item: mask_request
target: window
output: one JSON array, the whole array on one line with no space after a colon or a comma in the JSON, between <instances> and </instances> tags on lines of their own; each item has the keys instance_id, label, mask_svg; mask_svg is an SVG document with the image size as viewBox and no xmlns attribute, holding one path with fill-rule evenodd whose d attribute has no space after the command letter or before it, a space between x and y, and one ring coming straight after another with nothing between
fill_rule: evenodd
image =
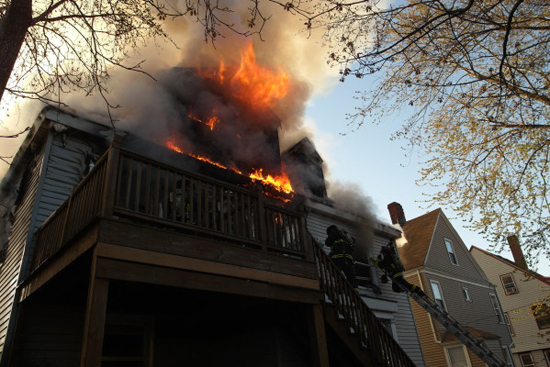
<instances>
[{"instance_id":1,"label":"window","mask_svg":"<svg viewBox=\"0 0 550 367\"><path fill-rule=\"evenodd\" d=\"M468 367L470 366L467 355L463 346L454 347L446 348L447 358L449 367Z\"/></svg>"},{"instance_id":2,"label":"window","mask_svg":"<svg viewBox=\"0 0 550 367\"><path fill-rule=\"evenodd\" d=\"M500 276L501 281L506 295L516 294L519 293L518 289L514 280L513 276L510 272L509 274L505 274Z\"/></svg>"},{"instance_id":3,"label":"window","mask_svg":"<svg viewBox=\"0 0 550 367\"><path fill-rule=\"evenodd\" d=\"M464 287L462 287L463 294L466 301L472 302L472 301L468 288Z\"/></svg>"},{"instance_id":4,"label":"window","mask_svg":"<svg viewBox=\"0 0 550 367\"><path fill-rule=\"evenodd\" d=\"M451 264L458 265L457 259L455 253L454 254L453 244L451 240L445 239L444 241L450 260Z\"/></svg>"},{"instance_id":5,"label":"window","mask_svg":"<svg viewBox=\"0 0 550 367\"><path fill-rule=\"evenodd\" d=\"M540 305L536 305L532 306L533 313L533 317L535 318L537 325L539 329L543 329L550 328L550 307L547 306L547 304L538 304Z\"/></svg>"},{"instance_id":6,"label":"window","mask_svg":"<svg viewBox=\"0 0 550 367\"><path fill-rule=\"evenodd\" d=\"M515 336L515 334L511 321L510 317L508 313L509 312L504 312L505 320L509 329L511 336Z\"/></svg>"},{"instance_id":7,"label":"window","mask_svg":"<svg viewBox=\"0 0 550 367\"><path fill-rule=\"evenodd\" d=\"M529 353L521 353L523 354L519 354L519 358L523 367L536 367L536 366L533 359L531 354Z\"/></svg>"},{"instance_id":8,"label":"window","mask_svg":"<svg viewBox=\"0 0 550 367\"><path fill-rule=\"evenodd\" d=\"M440 285L439 282L435 281L431 281L431 287L433 295L433 297L436 303L442 310L446 310L445 304L443 298Z\"/></svg>"},{"instance_id":9,"label":"window","mask_svg":"<svg viewBox=\"0 0 550 367\"><path fill-rule=\"evenodd\" d=\"M493 307L499 323L503 323L505 322L504 317L502 313L502 309L501 309L499 301L496 295L491 293L489 294L491 301Z\"/></svg>"}]
</instances>

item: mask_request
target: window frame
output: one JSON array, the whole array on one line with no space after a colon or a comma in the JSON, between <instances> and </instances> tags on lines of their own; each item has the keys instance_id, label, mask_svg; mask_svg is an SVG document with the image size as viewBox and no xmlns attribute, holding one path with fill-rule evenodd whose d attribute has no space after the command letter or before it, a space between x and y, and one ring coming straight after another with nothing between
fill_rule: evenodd
<instances>
[{"instance_id":1,"label":"window frame","mask_svg":"<svg viewBox=\"0 0 550 367\"><path fill-rule=\"evenodd\" d=\"M468 288L463 286L462 289L464 297L467 302L473 302L471 295Z\"/></svg>"},{"instance_id":2,"label":"window frame","mask_svg":"<svg viewBox=\"0 0 550 367\"><path fill-rule=\"evenodd\" d=\"M518 294L519 292L519 290L516 283L512 273L508 273L500 275L501 284L502 284L505 295L509 295ZM504 277L509 277L511 280L513 285L513 289L516 291L509 292L507 287L506 284L508 284L504 281Z\"/></svg>"},{"instance_id":3,"label":"window frame","mask_svg":"<svg viewBox=\"0 0 550 367\"><path fill-rule=\"evenodd\" d=\"M454 246L453 241L449 240L451 239L444 238L445 247L447 251L449 258L451 264L454 265L458 266L459 265L457 255L456 257L456 253L454 250Z\"/></svg>"},{"instance_id":4,"label":"window frame","mask_svg":"<svg viewBox=\"0 0 550 367\"><path fill-rule=\"evenodd\" d=\"M466 349L465 345L459 345L456 344L447 346L444 347L446 362L447 362L447 366L452 367L452 363L451 358L449 352L450 349L456 349L461 348L466 362L468 367L472 367L471 361L469 357L468 351Z\"/></svg>"},{"instance_id":5,"label":"window frame","mask_svg":"<svg viewBox=\"0 0 550 367\"><path fill-rule=\"evenodd\" d=\"M498 296L494 293L489 293L489 295L494 312L497 317L499 325L500 324L505 324L506 322L503 312L502 307L499 301Z\"/></svg>"},{"instance_id":6,"label":"window frame","mask_svg":"<svg viewBox=\"0 0 550 367\"><path fill-rule=\"evenodd\" d=\"M550 365L550 349L544 349L543 352L543 354L545 358L548 365L549 367Z\"/></svg>"},{"instance_id":7,"label":"window frame","mask_svg":"<svg viewBox=\"0 0 550 367\"><path fill-rule=\"evenodd\" d=\"M508 312L504 312L503 314L504 314L505 321L508 326L509 331L511 336L515 336L515 332L513 327L511 319Z\"/></svg>"},{"instance_id":8,"label":"window frame","mask_svg":"<svg viewBox=\"0 0 550 367\"><path fill-rule=\"evenodd\" d=\"M536 365L531 353L529 352L525 352L523 353L518 353L518 357L520 361L522 367L536 367ZM529 356L529 357L531 361L529 364L525 364L522 358L522 356Z\"/></svg>"},{"instance_id":9,"label":"window frame","mask_svg":"<svg viewBox=\"0 0 550 367\"><path fill-rule=\"evenodd\" d=\"M435 280L430 280L430 287L435 303L439 306L445 311L447 311L447 309L441 285L439 281ZM436 292L434 290L434 284L437 288L437 290L440 296L439 300L436 296ZM440 301L441 305L437 302Z\"/></svg>"},{"instance_id":10,"label":"window frame","mask_svg":"<svg viewBox=\"0 0 550 367\"><path fill-rule=\"evenodd\" d=\"M545 316L544 323L545 321L546 325L542 326L541 325L540 319L538 317L536 307L537 309L537 305L531 306L533 313L532 315L535 320L536 323L539 330L548 329L550 328L550 306L549 306L545 303L541 303L540 306L545 308L549 314Z\"/></svg>"}]
</instances>

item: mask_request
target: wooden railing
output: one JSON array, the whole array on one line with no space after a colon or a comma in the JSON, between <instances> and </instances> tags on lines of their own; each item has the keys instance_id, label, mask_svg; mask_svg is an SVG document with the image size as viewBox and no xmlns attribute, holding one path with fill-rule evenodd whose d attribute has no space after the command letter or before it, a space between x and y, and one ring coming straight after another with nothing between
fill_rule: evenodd
<instances>
[{"instance_id":1,"label":"wooden railing","mask_svg":"<svg viewBox=\"0 0 550 367\"><path fill-rule=\"evenodd\" d=\"M91 221L100 215L101 207L101 197L103 196L105 179L107 168L107 154L97 162L92 172L88 174L72 192L67 200L43 223L38 232L36 245L34 254L32 270L36 268L44 261L59 251L62 246L79 232L85 228Z\"/></svg>"},{"instance_id":2,"label":"wooden railing","mask_svg":"<svg viewBox=\"0 0 550 367\"><path fill-rule=\"evenodd\" d=\"M305 239L305 223L302 215L294 211L285 209L280 201L268 199L258 187L249 189L185 171L120 148L115 141L93 169L72 192L68 200L59 207L39 229L33 266L33 270L57 252L97 217L114 218L125 218L145 224L180 229L192 234L213 237L255 249L313 261L313 256Z\"/></svg>"},{"instance_id":3,"label":"wooden railing","mask_svg":"<svg viewBox=\"0 0 550 367\"><path fill-rule=\"evenodd\" d=\"M342 321L347 323L346 327L358 337L358 342L367 349L369 358L377 365L391 367L414 367L415 365L389 332L354 290L337 267L332 262L330 258L316 241L312 240L318 267L321 287L338 314L342 316Z\"/></svg>"}]
</instances>

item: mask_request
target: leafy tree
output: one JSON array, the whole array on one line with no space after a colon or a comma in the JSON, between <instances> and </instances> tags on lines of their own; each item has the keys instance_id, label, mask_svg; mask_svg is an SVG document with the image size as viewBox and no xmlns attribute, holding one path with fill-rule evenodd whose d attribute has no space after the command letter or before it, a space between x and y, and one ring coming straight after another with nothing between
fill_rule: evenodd
<instances>
[{"instance_id":1,"label":"leafy tree","mask_svg":"<svg viewBox=\"0 0 550 367\"><path fill-rule=\"evenodd\" d=\"M545 0L410 0L394 1L388 8L376 0L354 1L326 1L313 4L298 2L284 4L286 8L303 16L308 28L326 27L325 35L331 46L329 59L341 68L342 81L349 76L373 78L380 74L377 85L361 95L362 104L350 117L351 128L357 128L366 122L377 122L397 109L407 108L411 115L394 137L408 139L411 150L419 146L427 158L421 173L421 183L440 187L433 201L451 207L471 223L471 228L481 232L501 250L509 234L520 234L532 266L540 253L550 256L550 189L549 184L550 132L550 3Z\"/></svg>"}]
</instances>

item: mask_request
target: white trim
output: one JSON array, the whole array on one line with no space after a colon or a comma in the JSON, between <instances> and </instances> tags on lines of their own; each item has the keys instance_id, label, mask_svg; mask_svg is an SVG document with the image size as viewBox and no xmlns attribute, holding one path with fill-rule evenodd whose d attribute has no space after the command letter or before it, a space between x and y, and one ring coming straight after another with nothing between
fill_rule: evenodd
<instances>
[{"instance_id":1,"label":"white trim","mask_svg":"<svg viewBox=\"0 0 550 367\"><path fill-rule=\"evenodd\" d=\"M462 292L464 296L465 301L469 302L473 302L471 295L468 288L463 286L462 287Z\"/></svg>"},{"instance_id":2,"label":"white trim","mask_svg":"<svg viewBox=\"0 0 550 367\"><path fill-rule=\"evenodd\" d=\"M437 217L436 222L434 226L434 230L432 232L430 239L429 245L425 255L424 259L422 263L424 266L427 262L428 264L429 255L431 254L431 250L433 243L436 230L437 229L440 218L440 214L442 213L441 209L440 212Z\"/></svg>"},{"instance_id":3,"label":"white trim","mask_svg":"<svg viewBox=\"0 0 550 367\"><path fill-rule=\"evenodd\" d=\"M450 263L455 266L459 266L457 255L454 249L454 244L452 240L445 237L444 236L443 240L445 247L446 251L447 251ZM449 251L447 244L449 244L451 251ZM453 262L451 258L451 254L452 254L452 258L454 258L455 262Z\"/></svg>"},{"instance_id":4,"label":"white trim","mask_svg":"<svg viewBox=\"0 0 550 367\"><path fill-rule=\"evenodd\" d=\"M427 274L430 274L442 277L448 279L458 281L463 283L477 286L482 287L489 289L493 289L494 291L494 287L492 284L486 285L488 284L482 284L462 279L446 275L436 271L423 269L419 271L422 271Z\"/></svg>"},{"instance_id":5,"label":"white trim","mask_svg":"<svg viewBox=\"0 0 550 367\"><path fill-rule=\"evenodd\" d=\"M443 291L440 282L436 280L430 280L432 279L429 280L430 284L430 290L433 295L433 298L437 305L437 299L435 296L435 294L433 284L436 284L441 297L440 299L442 302L444 311L446 311L448 310L446 305L445 298L443 294Z\"/></svg>"},{"instance_id":6,"label":"white trim","mask_svg":"<svg viewBox=\"0 0 550 367\"><path fill-rule=\"evenodd\" d=\"M503 309L497 294L495 293L491 293L490 291L489 295L491 302L493 308L495 312L495 316L497 316L497 320L499 318L502 320L497 324L506 324L506 318L505 318ZM499 314L497 314L497 308L496 308L492 298L493 296L496 303L497 303Z\"/></svg>"}]
</instances>

